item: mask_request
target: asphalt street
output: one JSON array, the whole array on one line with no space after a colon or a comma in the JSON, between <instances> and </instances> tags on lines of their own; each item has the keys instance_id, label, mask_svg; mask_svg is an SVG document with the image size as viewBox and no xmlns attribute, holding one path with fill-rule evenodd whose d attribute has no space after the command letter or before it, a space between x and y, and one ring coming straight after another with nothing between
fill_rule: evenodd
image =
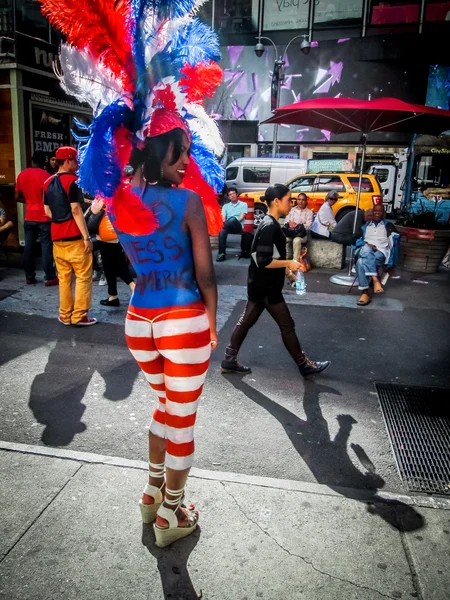
<instances>
[{"instance_id":1,"label":"asphalt street","mask_svg":"<svg viewBox=\"0 0 450 600\"><path fill-rule=\"evenodd\" d=\"M246 269L228 264L219 273L221 316L220 346L214 355L201 400L197 421L196 464L198 468L318 483L352 489L403 491L390 447L376 393L374 382L392 382L411 385L449 386L448 364L450 331L448 310L418 308L404 302L399 310L363 310L341 306L298 304L295 294L286 294L305 351L314 359L331 359L332 365L326 373L310 381L304 381L284 348L276 326L265 313L250 333L241 353L241 360L253 368L252 374L244 377L220 375L219 366L225 345L244 305ZM94 327L82 329L62 327L44 308L55 299L49 298L39 305L39 291L33 291L35 311L27 305L22 313L20 291L1 302L0 374L2 382L0 409L0 439L5 441L64 448L146 461L148 427L155 399L125 346L123 329L124 307L115 311L114 323L100 323Z\"/></svg>"}]
</instances>

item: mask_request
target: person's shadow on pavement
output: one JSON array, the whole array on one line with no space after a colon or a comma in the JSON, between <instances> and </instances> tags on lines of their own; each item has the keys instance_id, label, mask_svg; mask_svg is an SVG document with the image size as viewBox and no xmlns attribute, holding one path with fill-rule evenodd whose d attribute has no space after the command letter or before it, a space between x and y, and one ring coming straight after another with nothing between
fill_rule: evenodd
<instances>
[{"instance_id":1,"label":"person's shadow on pavement","mask_svg":"<svg viewBox=\"0 0 450 600\"><path fill-rule=\"evenodd\" d=\"M139 373L139 367L126 348L118 346L116 352L105 351L106 347L96 345L94 339L87 338L85 330L72 329L61 334L55 346L50 352L44 372L35 377L30 390L29 405L37 421L45 426L42 436L42 443L51 446L65 446L70 444L76 435L85 431L87 426L81 421L86 407L83 401L88 386L94 373L98 372L105 381L105 398L112 401L119 401L128 398L131 393L134 382Z\"/></svg>"},{"instance_id":2,"label":"person's shadow on pavement","mask_svg":"<svg viewBox=\"0 0 450 600\"><path fill-rule=\"evenodd\" d=\"M366 472L362 472L352 461L347 450L347 446L353 424L358 422L350 415L338 414L339 431L331 440L328 424L321 411L319 397L321 393L341 395L339 390L305 379L303 405L306 419L302 419L249 385L242 378L232 375L227 377L228 381L251 400L266 410L280 422L295 449L308 466L318 483L326 485L345 497L366 503L368 512L378 515L400 531L413 531L424 526L424 518L411 507L398 501L389 501L377 495L377 491L386 485L384 479L375 472L375 467L361 446L351 443L352 449Z\"/></svg>"},{"instance_id":3,"label":"person's shadow on pavement","mask_svg":"<svg viewBox=\"0 0 450 600\"><path fill-rule=\"evenodd\" d=\"M162 549L156 546L153 525L147 525L143 524L142 543L157 560L157 567L160 574L163 590L163 597L178 600L198 600L202 598L202 592L198 595L194 587L189 574L187 566L189 557L199 540L201 531L199 527L190 535L178 541L173 545Z\"/></svg>"}]
</instances>

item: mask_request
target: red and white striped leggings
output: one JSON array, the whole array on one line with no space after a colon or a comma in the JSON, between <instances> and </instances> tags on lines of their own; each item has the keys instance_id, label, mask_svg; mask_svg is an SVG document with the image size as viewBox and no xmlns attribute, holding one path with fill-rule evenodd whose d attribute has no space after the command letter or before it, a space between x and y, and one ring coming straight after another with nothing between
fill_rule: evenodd
<instances>
[{"instance_id":1,"label":"red and white striped leggings","mask_svg":"<svg viewBox=\"0 0 450 600\"><path fill-rule=\"evenodd\" d=\"M158 395L159 403L153 414L150 430L156 436L166 439L166 466L175 470L183 470L192 466L194 454L194 429L198 400L201 394L209 363L211 351L209 322L203 304L198 303L185 308L163 309L143 309L130 306L126 318L125 333L128 346L150 385Z\"/></svg>"}]
</instances>

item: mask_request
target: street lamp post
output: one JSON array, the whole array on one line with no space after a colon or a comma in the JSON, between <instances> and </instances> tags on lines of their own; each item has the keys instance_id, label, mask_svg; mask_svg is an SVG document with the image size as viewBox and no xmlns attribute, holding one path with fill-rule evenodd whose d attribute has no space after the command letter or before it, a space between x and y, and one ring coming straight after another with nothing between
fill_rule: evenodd
<instances>
[{"instance_id":1,"label":"street lamp post","mask_svg":"<svg viewBox=\"0 0 450 600\"><path fill-rule=\"evenodd\" d=\"M280 58L277 47L271 38L264 36L258 36L255 48L255 54L259 57L263 56L265 48L260 40L268 40L272 45L275 52L275 58L271 89L271 109L273 113L279 106L280 86L284 79L284 69L286 62L287 53L292 43L296 40L301 38L303 39L300 48L305 55L309 54L311 45L306 34L296 36L290 40ZM275 159L277 152L278 130L278 124L274 124L272 156Z\"/></svg>"}]
</instances>

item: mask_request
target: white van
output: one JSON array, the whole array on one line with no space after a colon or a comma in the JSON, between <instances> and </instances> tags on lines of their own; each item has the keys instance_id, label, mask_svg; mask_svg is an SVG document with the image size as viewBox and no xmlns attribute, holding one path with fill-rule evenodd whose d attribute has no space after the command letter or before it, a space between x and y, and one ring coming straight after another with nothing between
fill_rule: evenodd
<instances>
[{"instance_id":1,"label":"white van","mask_svg":"<svg viewBox=\"0 0 450 600\"><path fill-rule=\"evenodd\" d=\"M404 193L405 181L407 169L407 148L395 155L396 159L395 164L377 164L373 165L369 168L368 172L376 175L383 193L383 203L388 214L393 213L401 208Z\"/></svg>"},{"instance_id":2,"label":"white van","mask_svg":"<svg viewBox=\"0 0 450 600\"><path fill-rule=\"evenodd\" d=\"M284 183L290 180L296 176L307 172L307 160L302 159L262 158L239 158L228 165L226 169L226 183L227 187L236 187L239 194L254 192L265 188L276 183Z\"/></svg>"}]
</instances>

